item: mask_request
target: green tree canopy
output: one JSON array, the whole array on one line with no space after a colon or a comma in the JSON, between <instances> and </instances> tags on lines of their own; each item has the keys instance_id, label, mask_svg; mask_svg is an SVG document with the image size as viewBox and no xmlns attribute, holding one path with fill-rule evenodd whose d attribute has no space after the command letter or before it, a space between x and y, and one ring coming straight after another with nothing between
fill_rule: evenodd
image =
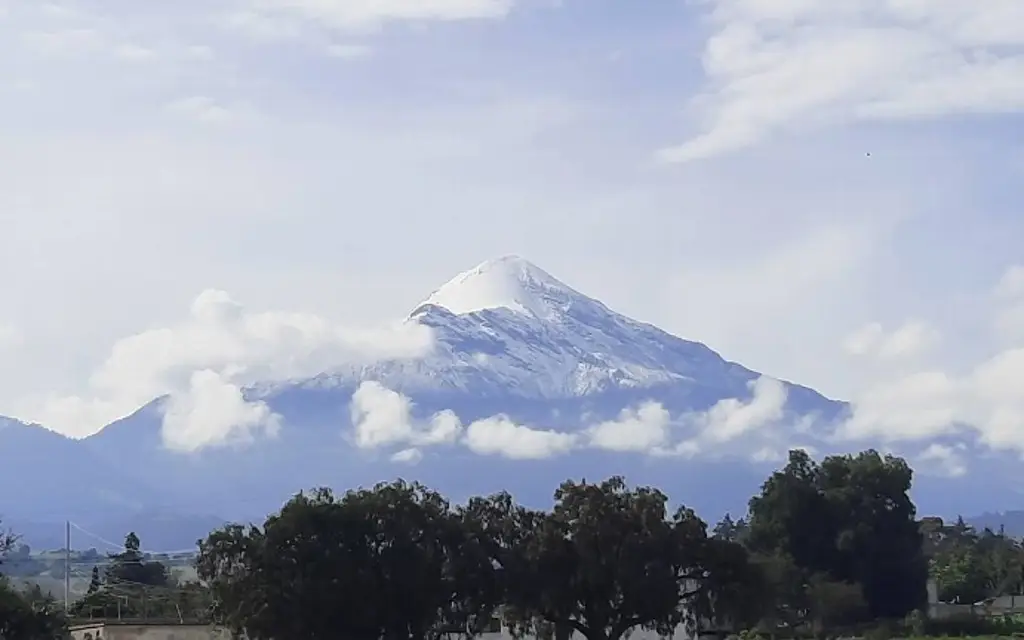
<instances>
[{"instance_id":1,"label":"green tree canopy","mask_svg":"<svg viewBox=\"0 0 1024 640\"><path fill-rule=\"evenodd\" d=\"M868 616L876 618L899 618L923 605L926 599L927 565L915 507L909 496L913 473L903 459L867 451L856 455L830 456L817 465L803 450L791 451L788 464L770 477L750 503L749 542L752 550L763 555L780 555L790 558L806 579L821 573L821 580L860 585Z\"/></svg>"},{"instance_id":2,"label":"green tree canopy","mask_svg":"<svg viewBox=\"0 0 1024 640\"><path fill-rule=\"evenodd\" d=\"M21 592L4 576L0 574L0 638L7 640L36 640L62 637L66 631L66 620L53 598L45 594L36 586L27 592ZM18 539L13 533L6 531L0 535L0 562L14 548Z\"/></svg>"},{"instance_id":3,"label":"green tree canopy","mask_svg":"<svg viewBox=\"0 0 1024 640\"><path fill-rule=\"evenodd\" d=\"M141 541L133 531L125 536L124 549L121 553L108 555L109 563L105 571L105 579L108 584L122 584L142 586L167 587L173 583L166 566L159 562L147 560L141 549Z\"/></svg>"},{"instance_id":4,"label":"green tree canopy","mask_svg":"<svg viewBox=\"0 0 1024 640\"><path fill-rule=\"evenodd\" d=\"M226 624L256 640L286 637L307 640L347 637L352 639L407 638L417 640L436 637L453 624L461 625L489 605L482 599L488 592L484 578L495 569L462 524L462 517L438 494L419 485L400 481L347 493L339 499L327 488L296 496L260 527L227 526L201 542L197 566L200 578L209 584L215 601L215 615Z\"/></svg>"},{"instance_id":5,"label":"green tree canopy","mask_svg":"<svg viewBox=\"0 0 1024 640\"><path fill-rule=\"evenodd\" d=\"M720 592L725 603L734 577L744 572L748 564L744 549L732 544L714 545L708 539L706 525L690 510L682 507L669 517L667 495L651 487L629 488L621 477L615 477L598 484L566 482L555 493L555 507L549 514L519 514L519 522L529 523L530 528L515 533L512 548L513 561L505 575L507 605L520 621L543 621L563 633L571 629L591 640L617 640L638 626L668 636L682 623L696 624L699 618L712 617L714 596ZM517 523L500 523L502 530L515 531Z\"/></svg>"},{"instance_id":6,"label":"green tree canopy","mask_svg":"<svg viewBox=\"0 0 1024 640\"><path fill-rule=\"evenodd\" d=\"M938 518L922 519L921 529L929 555L930 572L936 583L939 599L947 602L976 603L999 595L1020 593L1024 585L1024 548L1020 542L1000 532L995 532L988 529L978 532L960 518L948 525Z\"/></svg>"}]
</instances>

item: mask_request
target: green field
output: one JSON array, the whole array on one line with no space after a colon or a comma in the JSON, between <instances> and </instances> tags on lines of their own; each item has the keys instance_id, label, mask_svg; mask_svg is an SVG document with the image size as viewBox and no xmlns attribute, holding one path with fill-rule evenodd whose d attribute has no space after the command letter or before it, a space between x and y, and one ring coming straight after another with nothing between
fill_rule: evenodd
<instances>
[{"instance_id":1,"label":"green field","mask_svg":"<svg viewBox=\"0 0 1024 640\"><path fill-rule=\"evenodd\" d=\"M60 600L64 598L64 581L62 577L56 577L49 574L44 574L36 576L13 578L14 583L29 589L36 584L45 592ZM80 568L76 568L75 572L70 581L70 592L72 600L80 598L86 594L90 580L89 575L90 570L84 571ZM177 566L169 568L172 575L179 583L197 579L195 568L188 566Z\"/></svg>"}]
</instances>

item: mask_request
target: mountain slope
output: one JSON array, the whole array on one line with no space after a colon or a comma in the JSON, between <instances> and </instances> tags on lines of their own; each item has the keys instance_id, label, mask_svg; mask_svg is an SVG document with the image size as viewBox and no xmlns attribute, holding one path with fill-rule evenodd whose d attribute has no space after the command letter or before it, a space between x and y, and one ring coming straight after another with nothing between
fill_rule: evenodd
<instances>
[{"instance_id":1,"label":"mountain slope","mask_svg":"<svg viewBox=\"0 0 1024 640\"><path fill-rule=\"evenodd\" d=\"M122 528L134 518L149 519L191 513L193 523L228 519L258 519L297 490L326 484L340 489L402 476L427 482L455 498L507 489L529 504L546 504L556 484L567 477L625 475L632 481L656 484L708 517L744 510L746 501L787 448L798 444L829 451L828 430L849 408L806 387L775 381L728 360L701 343L685 340L612 311L521 258L507 255L458 275L416 306L406 321L432 327L436 346L426 357L335 368L309 379L260 383L247 391L248 399L262 401L282 417L284 426L277 438L257 440L246 447L210 448L186 456L161 446L162 398L82 441L69 441L49 432L34 435L42 444L8 441L0 460L16 460L29 445L56 461L56 483L7 491L5 504L12 513L41 511L22 507L47 503L65 487L74 487L78 507L89 510L93 531L117 541L125 532L104 529L103 520ZM981 494L960 480L925 479L920 494L930 510L948 514L976 504L968 513L1005 507L1006 490ZM390 432L383 446L361 446L357 436L367 425ZM193 524L164 539L189 546L196 538ZM114 483L123 502L146 506L135 510L104 501ZM388 406L363 406L357 401L366 397ZM52 503L70 509L63 497ZM558 445L542 452L537 444ZM104 469L94 477L86 469Z\"/></svg>"},{"instance_id":2,"label":"mountain slope","mask_svg":"<svg viewBox=\"0 0 1024 640\"><path fill-rule=\"evenodd\" d=\"M407 321L422 323L435 329L438 346L428 358L379 363L368 367L344 369L319 376L305 384L314 386L347 385L369 379L406 393L443 392L448 391L536 399L576 398L616 390L636 390L672 386L682 389L707 389L709 397L741 397L749 393L747 385L761 375L725 359L705 345L675 337L651 325L637 322L582 294L518 256L506 256L482 264L453 278L414 309ZM809 389L793 386L798 396L836 412L842 408Z\"/></svg>"}]
</instances>

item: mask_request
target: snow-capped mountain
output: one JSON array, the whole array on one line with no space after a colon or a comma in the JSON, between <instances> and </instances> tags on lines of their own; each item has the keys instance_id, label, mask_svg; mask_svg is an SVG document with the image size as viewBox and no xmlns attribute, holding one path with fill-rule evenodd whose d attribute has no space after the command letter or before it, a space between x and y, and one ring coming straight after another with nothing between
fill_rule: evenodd
<instances>
[{"instance_id":1,"label":"snow-capped mountain","mask_svg":"<svg viewBox=\"0 0 1024 640\"><path fill-rule=\"evenodd\" d=\"M632 481L657 484L710 518L744 509L746 501L789 446L808 446L828 451L828 430L849 408L805 387L773 379L729 361L702 343L685 340L617 313L518 256L488 261L453 278L414 307L405 322L429 326L435 338L433 350L421 357L337 368L307 379L260 383L249 390L249 400L263 402L282 419L279 436L242 447L220 447L183 455L161 445L162 398L84 440L71 441L28 425L0 430L0 491L5 516L36 518L52 504L48 520L62 520L65 512L88 513L92 529L115 541L125 532L104 529L104 522L128 523L138 511L199 515L173 537L186 547L200 534L193 523L210 521L209 515L231 519L258 519L297 490L326 484L340 489L401 476L421 480L457 498L508 488L526 502L545 503L554 487L567 477L625 475ZM1002 502L1007 493L988 493L989 501L977 504L978 493L963 481L927 480L923 495L941 496L930 509L975 512L1016 506ZM38 466L46 466L52 481L25 485Z\"/></svg>"},{"instance_id":2,"label":"snow-capped mountain","mask_svg":"<svg viewBox=\"0 0 1024 640\"><path fill-rule=\"evenodd\" d=\"M432 327L438 344L432 354L424 358L386 362L324 374L306 383L316 385L342 385L369 379L407 393L454 391L535 399L574 398L625 389L638 390L676 384L747 394L746 385L760 375L725 359L703 344L677 338L653 326L630 319L565 284L520 256L506 256L485 262L451 279L413 309L407 320Z\"/></svg>"}]
</instances>

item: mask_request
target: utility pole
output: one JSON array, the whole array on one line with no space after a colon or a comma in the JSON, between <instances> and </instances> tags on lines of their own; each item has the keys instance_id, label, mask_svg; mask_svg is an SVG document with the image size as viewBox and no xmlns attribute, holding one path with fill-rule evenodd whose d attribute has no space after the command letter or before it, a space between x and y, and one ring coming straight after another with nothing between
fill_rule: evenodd
<instances>
[{"instance_id":1,"label":"utility pole","mask_svg":"<svg viewBox=\"0 0 1024 640\"><path fill-rule=\"evenodd\" d=\"M71 541L71 528L70 521L66 521L65 532L65 556L64 579L64 609L67 614L70 609L70 573L71 551L70 547Z\"/></svg>"}]
</instances>

